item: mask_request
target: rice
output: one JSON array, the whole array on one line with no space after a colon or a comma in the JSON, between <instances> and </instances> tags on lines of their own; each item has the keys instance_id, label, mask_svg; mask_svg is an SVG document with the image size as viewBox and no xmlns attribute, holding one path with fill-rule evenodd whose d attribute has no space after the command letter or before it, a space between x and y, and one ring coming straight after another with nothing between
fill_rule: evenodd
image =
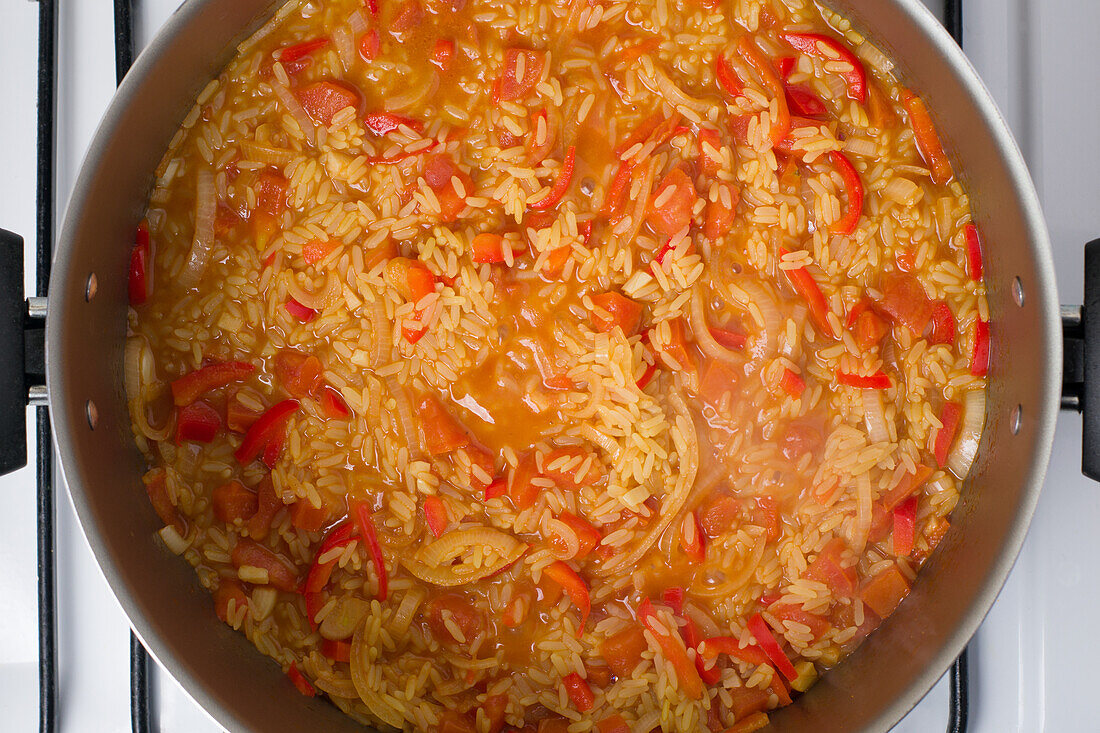
<instances>
[{"instance_id":1,"label":"rice","mask_svg":"<svg viewBox=\"0 0 1100 733\"><path fill-rule=\"evenodd\" d=\"M768 712L781 704L775 662L705 655L705 685L691 671L710 637L730 637L747 656L762 645L749 628L758 613L790 661L812 663L814 675L836 664L879 623L873 604L887 580L907 588L944 533L959 495L963 474L985 415L968 415L947 461L938 461L950 404L975 404L987 381L975 359L989 315L984 283L969 276L969 200L959 183L934 184L889 61L842 18L802 0L741 0L722 10L682 9L664 0L568 4L471 1L457 13L476 31L455 39L451 68L423 58L437 38L392 25L416 3L384 8L370 23L383 40L375 59L326 48L296 58L284 50L346 25L359 0L285 5L200 94L157 169L147 212L153 291L129 312L126 384L136 440L152 468L144 479L166 547L195 567L220 616L285 669L297 669L355 720L410 730L437 730L445 720L484 732L549 714L575 733L617 714L633 729L683 731L737 724L735 699ZM771 27L816 30L842 41L869 65L878 106L850 98L851 63L829 42L796 53ZM218 202L212 247L203 268L188 263L197 177L211 178ZM818 99L826 113L791 116L756 56L794 56L787 83ZM179 405L168 384L205 366L231 361L252 369ZM633 628L643 640L633 668L615 670L607 640ZM292 398L295 408L270 434L253 428L264 413ZM736 96L717 85L719 56L745 85ZM385 135L367 129L361 110L398 115ZM201 404L218 418L213 441L202 438ZM836 156L852 162L863 196L852 190ZM479 249L482 234L499 235L499 251ZM371 522L381 555L377 560L362 522ZM909 286L911 310L893 298Z\"/></svg>"}]
</instances>

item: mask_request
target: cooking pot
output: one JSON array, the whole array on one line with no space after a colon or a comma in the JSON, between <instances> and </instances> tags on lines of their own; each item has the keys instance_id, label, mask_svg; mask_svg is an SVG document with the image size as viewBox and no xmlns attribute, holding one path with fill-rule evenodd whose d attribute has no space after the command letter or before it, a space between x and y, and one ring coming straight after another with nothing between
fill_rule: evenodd
<instances>
[{"instance_id":1,"label":"cooking pot","mask_svg":"<svg viewBox=\"0 0 1100 733\"><path fill-rule=\"evenodd\" d=\"M295 694L276 665L216 618L190 566L166 550L155 533L160 526L142 487L143 459L133 443L122 374L127 302L127 269L133 235L153 183L153 171L198 92L233 55L236 44L263 23L277 5L270 0L192 0L179 9L139 58L121 85L93 141L73 193L56 248L46 327L46 381L58 455L84 532L109 583L146 648L220 724L233 731L363 730L329 703ZM1037 501L1050 450L1061 385L1063 344L1048 237L1035 191L1006 124L966 57L919 0L828 0L897 63L899 77L927 98L987 242L985 268L993 342L985 432L977 459L952 518L952 528L919 575L907 600L868 640L793 705L775 713L773 727L787 731L885 731L904 716L945 672L980 624L1016 559ZM1086 464L1100 432L1088 430L1099 396L1082 388L1094 366L1083 358L1090 330L1100 330L1077 312L1072 320L1073 356L1066 369L1073 384L1063 402L1086 409ZM18 463L24 413L25 385L22 371L0 381L0 468ZM0 339L22 350L22 316L0 319ZM0 311L11 314L23 307L17 280L0 294ZM1087 278L1100 285L1100 249L1089 258ZM1086 465L1086 473L1100 476L1100 466ZM1085 289L1100 299L1100 286Z\"/></svg>"}]
</instances>

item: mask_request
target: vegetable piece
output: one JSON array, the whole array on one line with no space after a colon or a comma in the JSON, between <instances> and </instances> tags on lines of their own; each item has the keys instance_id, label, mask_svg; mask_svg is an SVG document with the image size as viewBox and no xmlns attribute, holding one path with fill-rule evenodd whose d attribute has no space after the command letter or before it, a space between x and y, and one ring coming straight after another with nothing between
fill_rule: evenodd
<instances>
[{"instance_id":1,"label":"vegetable piece","mask_svg":"<svg viewBox=\"0 0 1100 733\"><path fill-rule=\"evenodd\" d=\"M740 200L740 191L732 185L723 183L719 185L717 197L713 200L708 199L704 213L704 235L709 239L714 240L728 233L736 220L736 210Z\"/></svg>"},{"instance_id":2,"label":"vegetable piece","mask_svg":"<svg viewBox=\"0 0 1100 733\"><path fill-rule=\"evenodd\" d=\"M892 383L890 377L883 372L880 371L872 375L865 376L841 372L837 372L837 380L839 384L846 386L862 389L887 389L891 387Z\"/></svg>"},{"instance_id":3,"label":"vegetable piece","mask_svg":"<svg viewBox=\"0 0 1100 733\"><path fill-rule=\"evenodd\" d=\"M502 235L491 233L483 233L478 235L472 240L473 261L480 264L485 263L497 263L506 262L503 251L504 241Z\"/></svg>"},{"instance_id":4,"label":"vegetable piece","mask_svg":"<svg viewBox=\"0 0 1100 733\"><path fill-rule=\"evenodd\" d=\"M583 713L592 708L595 698L593 693L587 682L574 671L562 678L562 683L569 697L578 711Z\"/></svg>"},{"instance_id":5,"label":"vegetable piece","mask_svg":"<svg viewBox=\"0 0 1100 733\"><path fill-rule=\"evenodd\" d=\"M503 496L508 493L508 483L503 479L496 479L487 486L485 488L484 497L484 501L488 502L489 500Z\"/></svg>"},{"instance_id":6,"label":"vegetable piece","mask_svg":"<svg viewBox=\"0 0 1100 733\"><path fill-rule=\"evenodd\" d=\"M286 426L292 416L298 409L300 405L299 401L295 399L288 399L276 404L261 416L247 432L240 446L235 452L235 457L241 465L247 465L260 456L271 443L277 439L281 441L285 435Z\"/></svg>"},{"instance_id":7,"label":"vegetable piece","mask_svg":"<svg viewBox=\"0 0 1100 733\"><path fill-rule=\"evenodd\" d=\"M438 538L446 529L449 523L449 519L444 502L438 496L429 496L424 499L423 506L426 523L433 536Z\"/></svg>"},{"instance_id":8,"label":"vegetable piece","mask_svg":"<svg viewBox=\"0 0 1100 733\"><path fill-rule=\"evenodd\" d=\"M839 60L851 65L851 70L841 73L847 85L847 94L848 98L862 103L866 101L867 91L867 81L865 69L861 61L841 42L828 36L810 33L784 33L779 36L797 50L809 56L817 57L827 62Z\"/></svg>"},{"instance_id":9,"label":"vegetable piece","mask_svg":"<svg viewBox=\"0 0 1100 733\"><path fill-rule=\"evenodd\" d=\"M357 107L360 99L359 93L342 82L320 81L309 84L296 91L296 95L303 108L314 122L328 126L336 113L348 107Z\"/></svg>"},{"instance_id":10,"label":"vegetable piece","mask_svg":"<svg viewBox=\"0 0 1100 733\"><path fill-rule=\"evenodd\" d=\"M290 298L284 305L290 315L302 323L307 323L313 320L317 315L317 311L303 305L294 298Z\"/></svg>"},{"instance_id":11,"label":"vegetable piece","mask_svg":"<svg viewBox=\"0 0 1100 733\"><path fill-rule=\"evenodd\" d=\"M647 385L651 382L657 371L657 363L653 363L648 365L640 378L635 382L639 390L644 390Z\"/></svg>"},{"instance_id":12,"label":"vegetable piece","mask_svg":"<svg viewBox=\"0 0 1100 733\"><path fill-rule=\"evenodd\" d=\"M248 600L239 581L231 578L222 578L217 589L212 593L216 616L225 623L229 623L230 607L230 601L235 605L233 609L234 615L240 608L248 608Z\"/></svg>"},{"instance_id":13,"label":"vegetable piece","mask_svg":"<svg viewBox=\"0 0 1100 733\"><path fill-rule=\"evenodd\" d=\"M181 407L190 404L208 392L222 387L232 383L242 381L252 374L255 369L253 365L246 362L220 362L203 367L175 380L171 384L174 404Z\"/></svg>"},{"instance_id":14,"label":"vegetable piece","mask_svg":"<svg viewBox=\"0 0 1100 733\"><path fill-rule=\"evenodd\" d=\"M739 718L734 725L727 729L722 733L754 733L761 730L769 725L770 719L766 713L762 712L755 712L743 718Z\"/></svg>"},{"instance_id":15,"label":"vegetable piece","mask_svg":"<svg viewBox=\"0 0 1100 733\"><path fill-rule=\"evenodd\" d=\"M818 615L804 611L799 605L787 604L776 604L767 610L780 621L790 620L807 626L815 639L820 638L833 626L829 620Z\"/></svg>"},{"instance_id":16,"label":"vegetable piece","mask_svg":"<svg viewBox=\"0 0 1100 733\"><path fill-rule=\"evenodd\" d=\"M248 566L260 568L268 571L268 583L276 589L289 592L297 590L298 586L297 574L293 566L280 556L265 546L249 538L239 538L231 553L231 561L236 568Z\"/></svg>"},{"instance_id":17,"label":"vegetable piece","mask_svg":"<svg viewBox=\"0 0 1100 733\"><path fill-rule=\"evenodd\" d=\"M954 176L952 166L944 151L928 110L922 98L907 90L902 90L902 101L908 113L911 126L913 130L917 147L923 159L930 169L933 181L938 184L947 184Z\"/></svg>"},{"instance_id":18,"label":"vegetable piece","mask_svg":"<svg viewBox=\"0 0 1100 733\"><path fill-rule=\"evenodd\" d=\"M388 264L387 269L393 268L400 273L394 279L409 303L417 304L424 298L434 292L437 279L433 273L422 263L417 261L410 261L403 258L394 258ZM413 328L402 325L402 336L410 343L416 343L427 331L427 325L417 328ZM415 320L423 322L424 314L424 309L416 308L413 314Z\"/></svg>"},{"instance_id":19,"label":"vegetable piece","mask_svg":"<svg viewBox=\"0 0 1100 733\"><path fill-rule=\"evenodd\" d=\"M896 322L907 327L917 338L922 335L932 315L935 305L928 297L923 286L917 277L907 273L892 271L883 275L881 289L883 293L883 299L880 304L882 310Z\"/></svg>"},{"instance_id":20,"label":"vegetable piece","mask_svg":"<svg viewBox=\"0 0 1100 733\"><path fill-rule=\"evenodd\" d=\"M449 68L451 64L455 49L454 41L450 39L440 39L434 44L430 59L431 63L445 73Z\"/></svg>"},{"instance_id":21,"label":"vegetable piece","mask_svg":"<svg viewBox=\"0 0 1100 733\"><path fill-rule=\"evenodd\" d=\"M485 618L481 611L462 594L452 592L438 596L427 603L425 610L432 633L436 640L469 644L475 637L482 633L485 627ZM458 628L463 639L457 638L446 621L449 617Z\"/></svg>"},{"instance_id":22,"label":"vegetable piece","mask_svg":"<svg viewBox=\"0 0 1100 733\"><path fill-rule=\"evenodd\" d=\"M716 659L719 655L724 654L743 662L757 666L769 663L769 658L759 645L750 645L742 648L739 638L727 637L713 637L702 641L701 656L705 659Z\"/></svg>"},{"instance_id":23,"label":"vegetable piece","mask_svg":"<svg viewBox=\"0 0 1100 733\"><path fill-rule=\"evenodd\" d=\"M542 476L551 480L559 487L568 490L575 490L583 486L590 486L598 483L605 477L606 471L602 463L594 453L576 446L553 449L546 457L543 466ZM584 474L579 474L579 469L587 463Z\"/></svg>"},{"instance_id":24,"label":"vegetable piece","mask_svg":"<svg viewBox=\"0 0 1100 733\"><path fill-rule=\"evenodd\" d=\"M893 511L893 552L898 557L908 557L912 551L915 537L915 524L918 496L911 496Z\"/></svg>"},{"instance_id":25,"label":"vegetable piece","mask_svg":"<svg viewBox=\"0 0 1100 733\"><path fill-rule=\"evenodd\" d=\"M828 319L829 307L826 299L816 281L805 267L785 270L786 274L795 290L806 300L812 318L818 329L828 336L835 336L832 326ZM779 252L781 258L788 253L787 249L780 247Z\"/></svg>"},{"instance_id":26,"label":"vegetable piece","mask_svg":"<svg viewBox=\"0 0 1100 733\"><path fill-rule=\"evenodd\" d=\"M655 616L650 601L646 597L638 607L638 618L642 621L657 640L666 659L676 672L681 689L690 699L699 700L703 694L703 684L694 663L689 659L682 640L677 633L672 635Z\"/></svg>"},{"instance_id":27,"label":"vegetable piece","mask_svg":"<svg viewBox=\"0 0 1100 733\"><path fill-rule=\"evenodd\" d=\"M742 506L739 500L731 496L720 496L712 502L700 517L700 525L709 538L714 539L722 533L731 530L735 522L742 515Z\"/></svg>"},{"instance_id":28,"label":"vegetable piece","mask_svg":"<svg viewBox=\"0 0 1100 733\"><path fill-rule=\"evenodd\" d=\"M680 545L684 553L695 563L701 563L705 561L705 537L694 512L689 512L685 516L681 526Z\"/></svg>"},{"instance_id":29,"label":"vegetable piece","mask_svg":"<svg viewBox=\"0 0 1100 733\"><path fill-rule=\"evenodd\" d=\"M647 649L647 643L642 626L630 626L604 640L600 646L600 654L618 678L628 678L641 661L643 652Z\"/></svg>"},{"instance_id":30,"label":"vegetable piece","mask_svg":"<svg viewBox=\"0 0 1100 733\"><path fill-rule=\"evenodd\" d=\"M364 543L367 548L378 579L378 600L384 602L388 596L388 577L383 555L377 537L370 507L365 501L354 501L352 507L356 526Z\"/></svg>"},{"instance_id":31,"label":"vegetable piece","mask_svg":"<svg viewBox=\"0 0 1100 733\"><path fill-rule=\"evenodd\" d=\"M770 60L763 53L757 45L752 35L743 35L737 45L738 53L753 67L775 99L777 108L776 117L771 124L770 137L773 147L777 146L787 135L791 129L791 116L786 100L786 95L783 83L777 74Z\"/></svg>"},{"instance_id":32,"label":"vegetable piece","mask_svg":"<svg viewBox=\"0 0 1100 733\"><path fill-rule=\"evenodd\" d=\"M888 617L908 594L910 590L910 583L895 563L876 575L867 582L861 592L861 598L866 606L875 612L880 618L884 619Z\"/></svg>"},{"instance_id":33,"label":"vegetable piece","mask_svg":"<svg viewBox=\"0 0 1100 733\"><path fill-rule=\"evenodd\" d=\"M855 338L858 345L863 349L869 349L878 345L889 332L889 326L876 314L870 310L865 310L857 316L855 323Z\"/></svg>"},{"instance_id":34,"label":"vegetable piece","mask_svg":"<svg viewBox=\"0 0 1100 733\"><path fill-rule=\"evenodd\" d=\"M420 25L424 18L424 11L418 0L406 0L399 6L390 26L391 30L399 33L407 31Z\"/></svg>"},{"instance_id":35,"label":"vegetable piece","mask_svg":"<svg viewBox=\"0 0 1100 733\"><path fill-rule=\"evenodd\" d=\"M201 399L180 408L177 420L176 444L188 441L210 443L222 428L222 420L217 411L209 404Z\"/></svg>"},{"instance_id":36,"label":"vegetable piece","mask_svg":"<svg viewBox=\"0 0 1100 733\"><path fill-rule=\"evenodd\" d=\"M251 518L256 512L258 508L258 501L256 492L246 487L237 480L232 480L213 490L211 497L211 504L215 518L224 523L231 523L237 520L245 521Z\"/></svg>"},{"instance_id":37,"label":"vegetable piece","mask_svg":"<svg viewBox=\"0 0 1100 733\"><path fill-rule=\"evenodd\" d=\"M715 67L715 76L721 88L732 97L738 97L743 93L744 84L723 54L720 53L716 58Z\"/></svg>"},{"instance_id":38,"label":"vegetable piece","mask_svg":"<svg viewBox=\"0 0 1100 733\"><path fill-rule=\"evenodd\" d=\"M793 665L781 648L761 614L755 613L748 622L748 628L761 648L776 668L789 682L797 678L798 674Z\"/></svg>"},{"instance_id":39,"label":"vegetable piece","mask_svg":"<svg viewBox=\"0 0 1100 733\"><path fill-rule=\"evenodd\" d=\"M988 322L979 319L975 323L973 347L970 372L974 376L984 376L988 373L990 362L990 338Z\"/></svg>"},{"instance_id":40,"label":"vegetable piece","mask_svg":"<svg viewBox=\"0 0 1100 733\"><path fill-rule=\"evenodd\" d=\"M537 84L540 80L545 62L545 53L526 49L510 48L504 51L503 72L494 89L494 98L498 101L505 101L512 100L526 96Z\"/></svg>"},{"instance_id":41,"label":"vegetable piece","mask_svg":"<svg viewBox=\"0 0 1100 733\"><path fill-rule=\"evenodd\" d=\"M683 606L685 591L683 587L675 586L664 589L661 595L662 602L669 606L675 615L680 616L683 612Z\"/></svg>"},{"instance_id":42,"label":"vegetable piece","mask_svg":"<svg viewBox=\"0 0 1100 733\"><path fill-rule=\"evenodd\" d=\"M164 524L173 526L181 536L186 536L188 531L186 521L173 502L167 488L167 472L163 469L152 469L142 477L149 500L156 514Z\"/></svg>"},{"instance_id":43,"label":"vegetable piece","mask_svg":"<svg viewBox=\"0 0 1100 733\"><path fill-rule=\"evenodd\" d=\"M325 258L342 244L337 240L331 240L323 241L319 239L313 239L303 245L302 252L303 258L307 264L315 264Z\"/></svg>"},{"instance_id":44,"label":"vegetable piece","mask_svg":"<svg viewBox=\"0 0 1100 733\"><path fill-rule=\"evenodd\" d=\"M647 223L658 233L667 237L671 237L687 229L691 223L693 209L698 198L693 182L681 168L673 168L662 180L650 200L646 216Z\"/></svg>"},{"instance_id":45,"label":"vegetable piece","mask_svg":"<svg viewBox=\"0 0 1100 733\"><path fill-rule=\"evenodd\" d=\"M269 474L257 486L257 493L258 507L256 512L247 522L248 535L255 540L263 540L270 530L271 524L276 513L285 506L275 491L273 483Z\"/></svg>"},{"instance_id":46,"label":"vegetable piece","mask_svg":"<svg viewBox=\"0 0 1100 733\"><path fill-rule=\"evenodd\" d=\"M350 663L351 647L350 643L346 641L323 639L321 646L321 651L324 656L333 661L337 662Z\"/></svg>"},{"instance_id":47,"label":"vegetable piece","mask_svg":"<svg viewBox=\"0 0 1100 733\"><path fill-rule=\"evenodd\" d=\"M329 45L329 39L325 38L316 38L281 48L277 54L277 59L282 63L286 64L297 60Z\"/></svg>"},{"instance_id":48,"label":"vegetable piece","mask_svg":"<svg viewBox=\"0 0 1100 733\"><path fill-rule=\"evenodd\" d=\"M454 711L444 711L439 718L435 733L477 733L476 725L471 721L468 715L464 715Z\"/></svg>"},{"instance_id":49,"label":"vegetable piece","mask_svg":"<svg viewBox=\"0 0 1100 733\"><path fill-rule=\"evenodd\" d=\"M961 405L954 402L944 402L939 418L943 426L937 431L934 443L934 455L938 466L943 467L947 466L947 458L956 435L962 413Z\"/></svg>"},{"instance_id":50,"label":"vegetable piece","mask_svg":"<svg viewBox=\"0 0 1100 733\"><path fill-rule=\"evenodd\" d=\"M750 688L741 686L728 690L731 699L730 710L737 720L747 719L769 708L770 696L767 691L756 688Z\"/></svg>"},{"instance_id":51,"label":"vegetable piece","mask_svg":"<svg viewBox=\"0 0 1100 733\"><path fill-rule=\"evenodd\" d=\"M631 179L632 167L628 161L621 161L614 177L608 187L599 215L605 218L614 218L618 214Z\"/></svg>"},{"instance_id":52,"label":"vegetable piece","mask_svg":"<svg viewBox=\"0 0 1100 733\"><path fill-rule=\"evenodd\" d=\"M591 607L589 592L587 585L581 577L569 565L562 561L555 561L544 569L544 573L552 580L561 586L581 614L580 622L578 626L577 637L579 638L583 633Z\"/></svg>"},{"instance_id":53,"label":"vegetable piece","mask_svg":"<svg viewBox=\"0 0 1100 733\"><path fill-rule=\"evenodd\" d=\"M964 231L967 249L967 273L970 278L975 281L980 281L983 276L983 260L981 239L977 228L972 222L965 226Z\"/></svg>"},{"instance_id":54,"label":"vegetable piece","mask_svg":"<svg viewBox=\"0 0 1100 733\"><path fill-rule=\"evenodd\" d=\"M507 695L499 694L497 695L488 696L482 704L480 709L489 723L488 733L499 733L504 727L506 710L509 700Z\"/></svg>"},{"instance_id":55,"label":"vegetable piece","mask_svg":"<svg viewBox=\"0 0 1100 733\"><path fill-rule=\"evenodd\" d=\"M321 391L320 396L320 400L323 412L329 419L344 419L350 416L350 409L339 391L333 387L326 385Z\"/></svg>"},{"instance_id":56,"label":"vegetable piece","mask_svg":"<svg viewBox=\"0 0 1100 733\"><path fill-rule=\"evenodd\" d=\"M914 473L903 474L898 481L881 499L883 505L887 510L891 511L899 505L909 496L923 485L932 473L932 469L921 464L917 464Z\"/></svg>"},{"instance_id":57,"label":"vegetable piece","mask_svg":"<svg viewBox=\"0 0 1100 733\"><path fill-rule=\"evenodd\" d=\"M557 518L571 528L576 534L578 541L578 552L572 559L581 560L588 556L602 540L602 535L600 531L586 520L570 512L564 511Z\"/></svg>"},{"instance_id":58,"label":"vegetable piece","mask_svg":"<svg viewBox=\"0 0 1100 733\"><path fill-rule=\"evenodd\" d=\"M337 547L344 547L352 542L355 526L351 521L344 521L330 529L323 539L316 553L300 589L303 594L319 593L327 584L338 561L335 557L321 563L321 558Z\"/></svg>"},{"instance_id":59,"label":"vegetable piece","mask_svg":"<svg viewBox=\"0 0 1100 733\"><path fill-rule=\"evenodd\" d=\"M150 264L149 260L150 250L150 240L147 224L143 221L137 228L134 245L131 252L128 280L128 295L130 305L135 307L145 303L149 295L151 289Z\"/></svg>"},{"instance_id":60,"label":"vegetable piece","mask_svg":"<svg viewBox=\"0 0 1100 733\"><path fill-rule=\"evenodd\" d=\"M698 162L699 171L705 176L712 178L717 177L720 172L724 162L722 152L723 148L721 136L718 130L711 128L702 128L698 134L699 155Z\"/></svg>"},{"instance_id":61,"label":"vegetable piece","mask_svg":"<svg viewBox=\"0 0 1100 733\"><path fill-rule=\"evenodd\" d=\"M316 532L323 528L329 519L329 509L322 503L321 507L316 507L307 499L302 499L293 503L290 508L291 524L297 529L307 532Z\"/></svg>"},{"instance_id":62,"label":"vegetable piece","mask_svg":"<svg viewBox=\"0 0 1100 733\"><path fill-rule=\"evenodd\" d=\"M534 455L529 453L522 456L517 465L511 472L508 479L507 492L517 510L521 511L530 507L534 504L539 492L538 487L531 481L536 475L536 465Z\"/></svg>"},{"instance_id":63,"label":"vegetable piece","mask_svg":"<svg viewBox=\"0 0 1100 733\"><path fill-rule=\"evenodd\" d=\"M808 118L822 118L828 116L828 110L822 100L808 87L804 85L793 85L787 84L785 90L787 103L792 112L796 115Z\"/></svg>"},{"instance_id":64,"label":"vegetable piece","mask_svg":"<svg viewBox=\"0 0 1100 733\"><path fill-rule=\"evenodd\" d=\"M552 208L559 202L568 190L572 180L575 161L575 146L570 145L567 150L564 161L553 186L542 198L534 202L528 201L528 208L539 210L544 210Z\"/></svg>"},{"instance_id":65,"label":"vegetable piece","mask_svg":"<svg viewBox=\"0 0 1100 733\"><path fill-rule=\"evenodd\" d=\"M429 454L433 456L446 453L469 444L471 439L464 428L432 394L424 394L417 407L418 415L426 449Z\"/></svg>"},{"instance_id":66,"label":"vegetable piece","mask_svg":"<svg viewBox=\"0 0 1100 733\"><path fill-rule=\"evenodd\" d=\"M932 327L928 338L931 344L954 344L956 332L956 321L949 305L944 301L937 301L931 316Z\"/></svg>"},{"instance_id":67,"label":"vegetable piece","mask_svg":"<svg viewBox=\"0 0 1100 733\"><path fill-rule=\"evenodd\" d=\"M855 231L862 213L864 200L864 189L859 174L847 156L839 151L832 151L829 158L842 177L847 197L847 202L844 215L830 226L829 230L831 234L850 235Z\"/></svg>"},{"instance_id":68,"label":"vegetable piece","mask_svg":"<svg viewBox=\"0 0 1100 733\"><path fill-rule=\"evenodd\" d=\"M364 116L363 121L368 131L377 136L383 136L399 130L403 125L419 133L423 128L423 123L419 121L405 116L387 112L370 112Z\"/></svg>"},{"instance_id":69,"label":"vegetable piece","mask_svg":"<svg viewBox=\"0 0 1100 733\"><path fill-rule=\"evenodd\" d=\"M799 399L805 388L805 383L801 376L795 373L789 369L785 369L780 381L780 388L793 399Z\"/></svg>"},{"instance_id":70,"label":"vegetable piece","mask_svg":"<svg viewBox=\"0 0 1100 733\"><path fill-rule=\"evenodd\" d=\"M377 29L372 29L360 37L358 44L359 55L366 61L372 61L378 56L380 49L380 36Z\"/></svg>"},{"instance_id":71,"label":"vegetable piece","mask_svg":"<svg viewBox=\"0 0 1100 733\"><path fill-rule=\"evenodd\" d=\"M691 369L693 364L687 345L686 328L683 317L678 317L668 321L669 331L669 339L667 344L663 345L662 352L676 363L680 369Z\"/></svg>"},{"instance_id":72,"label":"vegetable piece","mask_svg":"<svg viewBox=\"0 0 1100 733\"><path fill-rule=\"evenodd\" d=\"M445 154L437 154L427 159L424 170L424 178L435 194L439 204L441 221L448 222L456 220L466 207L466 197L474 191L474 185L468 174L457 165L451 157ZM457 177L464 191L460 194L454 183Z\"/></svg>"},{"instance_id":73,"label":"vegetable piece","mask_svg":"<svg viewBox=\"0 0 1100 733\"><path fill-rule=\"evenodd\" d=\"M597 725L599 733L631 733L630 728L623 717L617 713L609 716L599 721Z\"/></svg>"},{"instance_id":74,"label":"vegetable piece","mask_svg":"<svg viewBox=\"0 0 1100 733\"><path fill-rule=\"evenodd\" d=\"M297 668L296 663L292 662L287 672L287 676L302 695L309 697L314 697L316 692L313 686Z\"/></svg>"},{"instance_id":75,"label":"vegetable piece","mask_svg":"<svg viewBox=\"0 0 1100 733\"><path fill-rule=\"evenodd\" d=\"M843 598L851 598L855 593L856 578L854 569L841 565L841 554L845 547L844 541L837 537L829 541L806 571L806 576L824 583L831 589L834 595Z\"/></svg>"},{"instance_id":76,"label":"vegetable piece","mask_svg":"<svg viewBox=\"0 0 1100 733\"><path fill-rule=\"evenodd\" d=\"M323 373L323 365L316 357L291 349L283 349L276 353L273 362L273 374L275 378L292 397L303 398L313 395L317 389Z\"/></svg>"},{"instance_id":77,"label":"vegetable piece","mask_svg":"<svg viewBox=\"0 0 1100 733\"><path fill-rule=\"evenodd\" d=\"M794 71L797 62L797 58L793 56L788 55L779 57L774 60L776 71L782 80L786 81Z\"/></svg>"},{"instance_id":78,"label":"vegetable piece","mask_svg":"<svg viewBox=\"0 0 1100 733\"><path fill-rule=\"evenodd\" d=\"M598 333L606 333L617 327L621 328L624 334L629 337L637 333L639 328L643 309L642 305L614 291L591 296L592 302L596 309L590 315L593 327Z\"/></svg>"}]
</instances>

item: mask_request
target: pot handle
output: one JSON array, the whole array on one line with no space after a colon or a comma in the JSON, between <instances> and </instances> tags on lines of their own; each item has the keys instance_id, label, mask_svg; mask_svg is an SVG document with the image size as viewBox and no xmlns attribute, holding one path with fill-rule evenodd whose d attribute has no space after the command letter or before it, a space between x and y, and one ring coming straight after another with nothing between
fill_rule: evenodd
<instances>
[{"instance_id":1,"label":"pot handle","mask_svg":"<svg viewBox=\"0 0 1100 733\"><path fill-rule=\"evenodd\" d=\"M23 238L0 228L0 476L27 465L27 420L26 407L30 404L45 404L44 353L44 332L45 298L24 299Z\"/></svg>"},{"instance_id":2,"label":"pot handle","mask_svg":"<svg viewBox=\"0 0 1100 733\"><path fill-rule=\"evenodd\" d=\"M1090 478L1100 481L1100 238L1087 243L1085 249L1084 290L1084 306L1061 306L1064 352L1061 409L1081 412L1083 417L1082 472Z\"/></svg>"}]
</instances>

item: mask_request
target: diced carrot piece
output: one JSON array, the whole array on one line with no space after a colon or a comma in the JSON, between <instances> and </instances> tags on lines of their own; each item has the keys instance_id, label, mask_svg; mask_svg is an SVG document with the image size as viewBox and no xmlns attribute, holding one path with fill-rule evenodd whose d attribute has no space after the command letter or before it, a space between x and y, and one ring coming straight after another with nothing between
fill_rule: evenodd
<instances>
[{"instance_id":1,"label":"diced carrot piece","mask_svg":"<svg viewBox=\"0 0 1100 733\"><path fill-rule=\"evenodd\" d=\"M631 626L603 640L600 646L600 654L618 678L629 678L637 666L641 662L642 654L647 648L647 644L642 626Z\"/></svg>"},{"instance_id":2,"label":"diced carrot piece","mask_svg":"<svg viewBox=\"0 0 1100 733\"><path fill-rule=\"evenodd\" d=\"M361 96L357 91L344 82L318 81L303 87L297 91L296 96L309 116L317 123L328 126L336 113L348 107L358 107Z\"/></svg>"},{"instance_id":3,"label":"diced carrot piece","mask_svg":"<svg viewBox=\"0 0 1100 733\"><path fill-rule=\"evenodd\" d=\"M437 455L451 451L469 444L470 438L463 426L450 414L434 395L426 394L421 399L418 405L418 414L425 441L425 447L430 455Z\"/></svg>"},{"instance_id":4,"label":"diced carrot piece","mask_svg":"<svg viewBox=\"0 0 1100 733\"><path fill-rule=\"evenodd\" d=\"M598 332L602 333L610 331L618 325L627 337L636 334L640 325L643 308L642 305L616 292L612 291L591 296L592 302L596 308L607 313L592 312L591 318L594 329Z\"/></svg>"},{"instance_id":5,"label":"diced carrot piece","mask_svg":"<svg viewBox=\"0 0 1100 733\"><path fill-rule=\"evenodd\" d=\"M237 480L233 480L217 488L212 492L211 501L212 508L215 518L221 522L230 523L236 520L246 521L254 515L258 508L258 501L256 492L246 487Z\"/></svg>"},{"instance_id":6,"label":"diced carrot piece","mask_svg":"<svg viewBox=\"0 0 1100 733\"><path fill-rule=\"evenodd\" d=\"M234 566L238 569L245 566L250 566L264 569L268 571L268 582L272 587L288 592L297 590L298 582L296 570L289 562L268 548L249 538L240 538L231 553L231 559Z\"/></svg>"},{"instance_id":7,"label":"diced carrot piece","mask_svg":"<svg viewBox=\"0 0 1100 733\"><path fill-rule=\"evenodd\" d=\"M691 223L693 207L698 199L693 182L681 168L675 168L666 175L652 195L646 216L646 221L658 233L670 237L686 229Z\"/></svg>"},{"instance_id":8,"label":"diced carrot piece","mask_svg":"<svg viewBox=\"0 0 1100 733\"><path fill-rule=\"evenodd\" d=\"M742 686L727 690L731 698L730 711L738 721L768 709L769 701L769 694L764 690Z\"/></svg>"},{"instance_id":9,"label":"diced carrot piece","mask_svg":"<svg viewBox=\"0 0 1100 733\"><path fill-rule=\"evenodd\" d=\"M893 612L910 591L910 585L908 580L895 563L866 582L860 594L864 604L871 608L879 617L885 619Z\"/></svg>"},{"instance_id":10,"label":"diced carrot piece","mask_svg":"<svg viewBox=\"0 0 1100 733\"><path fill-rule=\"evenodd\" d=\"M297 398L312 396L319 385L323 371L323 366L317 358L292 349L283 349L276 353L273 362L273 372L276 379L291 396Z\"/></svg>"}]
</instances>

